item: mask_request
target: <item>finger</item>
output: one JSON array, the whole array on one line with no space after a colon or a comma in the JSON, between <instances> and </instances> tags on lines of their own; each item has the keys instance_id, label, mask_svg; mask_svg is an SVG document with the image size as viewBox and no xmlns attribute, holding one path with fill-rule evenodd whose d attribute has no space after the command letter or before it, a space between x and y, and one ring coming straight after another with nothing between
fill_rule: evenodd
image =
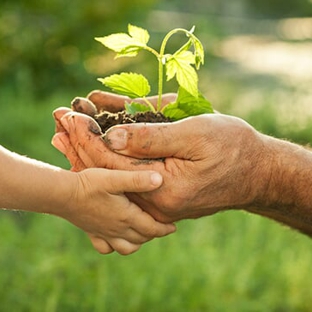
<instances>
[{"instance_id":1,"label":"finger","mask_svg":"<svg viewBox=\"0 0 312 312\"><path fill-rule=\"evenodd\" d=\"M90 131L98 135L102 134L101 133L101 129L100 127L92 117L82 113L78 112L72 112L71 110L71 112L64 115L63 116L60 120L60 121L62 125L69 134L69 130L70 126L73 126L71 130L76 131L77 125L79 128L79 123L83 124L87 124L88 131Z\"/></svg>"},{"instance_id":2,"label":"finger","mask_svg":"<svg viewBox=\"0 0 312 312\"><path fill-rule=\"evenodd\" d=\"M129 243L137 245L140 245L149 241L155 238L157 236L153 235L146 235L139 233L136 229L129 227L125 230L125 232L124 233L120 233L115 235L111 235L111 237L116 238L121 238L127 240ZM111 239L107 238L108 241Z\"/></svg>"},{"instance_id":3,"label":"finger","mask_svg":"<svg viewBox=\"0 0 312 312\"><path fill-rule=\"evenodd\" d=\"M191 153L192 144L198 139L202 129L195 128L196 124L192 119L184 119L184 120L172 123L138 124L130 124L112 127L105 133L104 140L106 141L109 148L118 153L138 158L149 158L170 157L174 156L184 158Z\"/></svg>"},{"instance_id":4,"label":"finger","mask_svg":"<svg viewBox=\"0 0 312 312\"><path fill-rule=\"evenodd\" d=\"M158 173L153 171L133 171L111 170L105 170L105 182L106 188L108 192L114 194L118 194L128 192L146 192L151 191L157 188L162 184L163 180L162 176Z\"/></svg>"},{"instance_id":5,"label":"finger","mask_svg":"<svg viewBox=\"0 0 312 312\"><path fill-rule=\"evenodd\" d=\"M114 250L110 245L110 244L103 239L95 236L92 234L88 234L90 240L93 246L99 253L104 254L108 254L113 252Z\"/></svg>"},{"instance_id":6,"label":"finger","mask_svg":"<svg viewBox=\"0 0 312 312\"><path fill-rule=\"evenodd\" d=\"M100 137L101 132L100 128L96 123L93 118L86 115L80 113L76 113L72 112L63 116L60 121L61 121L62 125L66 131L66 135L59 136L55 135L53 139L53 144L57 145L59 139L67 147L66 155L73 167L79 167L79 161L84 165L84 168L89 167L97 167L97 163L91 158L84 147L84 144L89 142L90 138L92 138L102 145L104 144ZM82 131L84 131L82 136Z\"/></svg>"},{"instance_id":7,"label":"finger","mask_svg":"<svg viewBox=\"0 0 312 312\"><path fill-rule=\"evenodd\" d=\"M167 213L165 214L161 211L162 209L162 205L164 202L161 198L160 200L156 199L156 202L153 198L153 195L150 193L127 193L126 195L128 199L131 202L136 204L137 206L142 208L148 215L153 217L155 221L160 222L167 225L170 223L177 221L177 218L173 216L173 217L167 215ZM176 231L175 225L171 223L171 227L167 227L168 233L169 234L170 234ZM135 228L139 233L144 233L144 230L138 230L137 224ZM161 234L158 236L157 237L161 237ZM168 234L163 234L166 235Z\"/></svg>"},{"instance_id":8,"label":"finger","mask_svg":"<svg viewBox=\"0 0 312 312\"><path fill-rule=\"evenodd\" d=\"M72 169L70 170L77 172L82 170L86 168L87 167L86 165L81 159L71 144L69 140L69 138L67 134L63 132L61 132L55 134L52 139L52 145L67 157L72 167Z\"/></svg>"},{"instance_id":9,"label":"finger","mask_svg":"<svg viewBox=\"0 0 312 312\"><path fill-rule=\"evenodd\" d=\"M64 131L64 129L60 121L63 116L67 113L71 112L72 111L68 108L64 107L61 107L53 111L53 117L55 121L56 126L56 130L54 131L59 132Z\"/></svg>"},{"instance_id":10,"label":"finger","mask_svg":"<svg viewBox=\"0 0 312 312\"><path fill-rule=\"evenodd\" d=\"M52 137L51 144L58 150L63 154L66 155L68 150L67 146L69 142L69 140L67 134L63 132L58 132ZM65 137L65 140L61 138L64 137ZM64 141L66 142L63 142Z\"/></svg>"},{"instance_id":11,"label":"finger","mask_svg":"<svg viewBox=\"0 0 312 312\"><path fill-rule=\"evenodd\" d=\"M55 109L52 114L53 114L54 119L59 120L67 113L71 112L71 109L66 107L60 107L56 109Z\"/></svg>"},{"instance_id":12,"label":"finger","mask_svg":"<svg viewBox=\"0 0 312 312\"><path fill-rule=\"evenodd\" d=\"M135 244L128 241L124 239L120 238L112 238L114 239L110 239L110 244L115 251L122 255L128 255L133 253L140 249L141 245L142 244Z\"/></svg>"},{"instance_id":13,"label":"finger","mask_svg":"<svg viewBox=\"0 0 312 312\"><path fill-rule=\"evenodd\" d=\"M126 102L130 102L131 100L129 97L117 95L112 93L100 91L98 90L94 90L88 94L87 98L96 106L98 111L105 110L111 112L117 112L123 110L124 110Z\"/></svg>"},{"instance_id":14,"label":"finger","mask_svg":"<svg viewBox=\"0 0 312 312\"><path fill-rule=\"evenodd\" d=\"M112 93L100 91L98 90L94 90L86 97L97 107L98 111L105 110L111 112L117 112L125 109L125 102L131 102L131 99L129 97L117 95ZM175 101L177 96L175 93L167 93L162 96L162 101L161 108L169 103L170 103ZM158 96L152 96L147 98L155 107L157 106ZM133 100L137 102L144 103L147 101L142 99L138 98Z\"/></svg>"},{"instance_id":15,"label":"finger","mask_svg":"<svg viewBox=\"0 0 312 312\"><path fill-rule=\"evenodd\" d=\"M132 223L132 228L139 233L145 237L147 237L151 239L157 237L161 237L166 236L175 232L176 232L176 226L172 223L167 223L167 224L156 221L151 215L144 211L143 210L141 214L136 214L135 218L133 218Z\"/></svg>"},{"instance_id":16,"label":"finger","mask_svg":"<svg viewBox=\"0 0 312 312\"><path fill-rule=\"evenodd\" d=\"M162 96L161 107L161 108L166 105L175 101L177 96L175 93L167 93ZM152 103L155 108L157 107L158 101L158 96L149 96L151 97L147 97L147 100ZM142 99L135 99L135 102L138 102L144 104L146 103L146 100Z\"/></svg>"},{"instance_id":17,"label":"finger","mask_svg":"<svg viewBox=\"0 0 312 312\"><path fill-rule=\"evenodd\" d=\"M126 232L119 236L125 239L129 242L135 244L142 244L147 242L154 238L155 237L145 236L143 235L134 229L129 227L126 231Z\"/></svg>"},{"instance_id":18,"label":"finger","mask_svg":"<svg viewBox=\"0 0 312 312\"><path fill-rule=\"evenodd\" d=\"M86 114L92 117L94 117L98 112L98 111L95 105L88 99L80 97L76 97L71 103L72 110L78 112Z\"/></svg>"},{"instance_id":19,"label":"finger","mask_svg":"<svg viewBox=\"0 0 312 312\"><path fill-rule=\"evenodd\" d=\"M130 157L125 157L112 152L106 145L102 138L102 134L99 127L93 119L86 115L73 112L64 116L61 121L68 134L70 142L79 157L87 167L99 167L113 169L127 169L125 170L151 169L151 163L146 162L138 163L141 162ZM157 170L160 166L159 162L155 161L153 164L153 170Z\"/></svg>"}]
</instances>

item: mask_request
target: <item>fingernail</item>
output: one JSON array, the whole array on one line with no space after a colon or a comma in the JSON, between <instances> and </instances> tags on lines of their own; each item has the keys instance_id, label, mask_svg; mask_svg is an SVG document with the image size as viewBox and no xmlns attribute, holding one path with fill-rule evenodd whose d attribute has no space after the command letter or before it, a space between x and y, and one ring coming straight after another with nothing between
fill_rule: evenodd
<instances>
[{"instance_id":1,"label":"fingernail","mask_svg":"<svg viewBox=\"0 0 312 312\"><path fill-rule=\"evenodd\" d=\"M121 150L125 149L127 145L128 135L127 130L122 128L118 128L116 129L112 129L107 131L105 135L105 141L107 142L111 149L116 150Z\"/></svg>"},{"instance_id":2,"label":"fingernail","mask_svg":"<svg viewBox=\"0 0 312 312\"><path fill-rule=\"evenodd\" d=\"M67 132L69 131L69 126L67 116L63 117L62 116L61 121L60 119L62 125Z\"/></svg>"},{"instance_id":3,"label":"fingernail","mask_svg":"<svg viewBox=\"0 0 312 312\"><path fill-rule=\"evenodd\" d=\"M160 174L156 172L152 173L151 177L151 181L154 186L160 186L162 183L163 179L161 175L162 174Z\"/></svg>"},{"instance_id":4,"label":"fingernail","mask_svg":"<svg viewBox=\"0 0 312 312\"><path fill-rule=\"evenodd\" d=\"M67 150L59 135L56 134L52 139L52 145L61 152L61 153L66 154Z\"/></svg>"},{"instance_id":5,"label":"fingernail","mask_svg":"<svg viewBox=\"0 0 312 312\"><path fill-rule=\"evenodd\" d=\"M100 126L92 119L89 120L89 125L88 129L93 133L97 135L102 134L102 132Z\"/></svg>"}]
</instances>

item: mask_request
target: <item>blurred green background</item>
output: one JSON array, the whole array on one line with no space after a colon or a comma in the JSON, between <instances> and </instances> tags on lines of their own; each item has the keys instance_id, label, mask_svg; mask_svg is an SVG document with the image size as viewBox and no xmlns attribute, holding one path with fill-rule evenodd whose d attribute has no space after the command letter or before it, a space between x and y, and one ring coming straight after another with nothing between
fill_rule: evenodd
<instances>
[{"instance_id":1,"label":"blurred green background","mask_svg":"<svg viewBox=\"0 0 312 312\"><path fill-rule=\"evenodd\" d=\"M128 23L148 29L151 34L151 44L157 46L166 32L176 27L190 28L196 24L196 34L203 42L206 52L206 62L200 73L200 89L219 111L244 118L261 132L303 144L312 143L312 17L312 0L287 1L277 0L175 0L169 1L153 0L77 1L73 3L57 0L41 1L1 0L0 5L0 144L19 153L69 169L68 161L49 144L55 128L51 113L58 106L68 106L75 96L85 96L90 90L102 88L95 78L124 70L142 72L155 82L153 62L143 52L137 59L126 59L112 62L114 56L92 38L125 30ZM84 233L65 221L49 216L2 211L0 219L0 311L215 311L311 311L312 302L311 277L312 245L310 239L271 221L241 212L229 212L197 220L186 220L178 223L178 232L166 238L155 240L143 246L139 252L127 257L116 254L101 256L94 251Z\"/></svg>"}]
</instances>

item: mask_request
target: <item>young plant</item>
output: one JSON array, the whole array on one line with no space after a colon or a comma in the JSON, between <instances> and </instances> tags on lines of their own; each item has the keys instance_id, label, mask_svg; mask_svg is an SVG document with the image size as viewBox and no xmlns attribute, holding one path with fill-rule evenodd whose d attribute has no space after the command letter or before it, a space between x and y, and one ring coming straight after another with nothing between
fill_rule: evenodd
<instances>
[{"instance_id":1,"label":"young plant","mask_svg":"<svg viewBox=\"0 0 312 312\"><path fill-rule=\"evenodd\" d=\"M142 97L146 105L138 103L134 101L125 104L125 109L128 113L133 114L146 111L160 112L165 116L174 121L187 117L207 113L213 113L213 109L211 105L198 90L198 76L196 72L204 62L204 52L203 45L194 34L194 26L190 31L180 28L173 29L165 36L161 44L159 52L147 45L150 37L148 30L129 24L128 27L128 33L117 33L102 37L94 38L106 47L117 53L116 58L125 57L135 57L142 50L148 51L154 55L158 62L158 100L156 109L148 100L147 97L151 90L149 82L143 75L135 73L128 73L114 74L105 78L99 78L98 80L118 94L125 95L133 99ZM176 101L168 104L164 107L161 106L163 92L164 76L164 69L167 82L175 77L179 86ZM187 38L187 42L180 47L177 51L172 54L166 53L165 49L170 38L177 33L184 33Z\"/></svg>"}]
</instances>

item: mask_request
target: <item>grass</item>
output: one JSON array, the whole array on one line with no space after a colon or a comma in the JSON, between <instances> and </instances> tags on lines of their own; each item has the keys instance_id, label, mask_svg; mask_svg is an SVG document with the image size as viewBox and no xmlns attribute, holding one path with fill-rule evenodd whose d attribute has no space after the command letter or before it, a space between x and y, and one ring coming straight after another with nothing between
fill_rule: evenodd
<instances>
[{"instance_id":1,"label":"grass","mask_svg":"<svg viewBox=\"0 0 312 312\"><path fill-rule=\"evenodd\" d=\"M72 98L70 95L57 93L46 99L41 100L32 96L28 93L20 93L13 89L7 88L2 88L0 94L1 123L0 124L0 144L16 152L54 164L64 167L68 167L68 161L50 144L54 131L54 121L52 117L52 111L59 106L68 106Z\"/></svg>"},{"instance_id":2,"label":"grass","mask_svg":"<svg viewBox=\"0 0 312 312\"><path fill-rule=\"evenodd\" d=\"M10 311L13 306L16 311L309 311L312 301L310 294L311 280L307 278L312 256L311 241L307 238L270 221L243 213L235 212L228 212L213 217L180 222L178 232L174 235L155 240L143 246L139 252L127 257L123 257L117 254L102 256L93 251L87 238L78 230L61 219L45 216L32 216L31 224L23 228L16 222L16 217L11 214L3 214L0 220L0 230L2 241L0 248L0 263L2 270L0 281L2 289L0 296L2 311ZM25 214L19 214L17 218L25 218Z\"/></svg>"},{"instance_id":3,"label":"grass","mask_svg":"<svg viewBox=\"0 0 312 312\"><path fill-rule=\"evenodd\" d=\"M311 293L312 283L310 278L312 255L312 241L307 237L269 220L242 212L228 212L197 220L186 220L178 223L178 232L163 239L157 239L143 246L140 251L130 256L124 257L117 254L102 256L95 252L84 233L65 221L51 216L1 211L0 224L0 288L1 311L30 311L34 312L73 311L123 311L131 312L150 311L161 312L208 311L233 312L292 311L309 312L312 305ZM76 94L57 93L45 100L37 100L28 92L2 88L0 95L1 118L0 129L0 142L5 146L20 153L67 168L69 163L50 144L54 129L51 113L56 107L67 105ZM213 103L222 103L218 109L243 116L264 133L287 137L292 130L294 141L307 142L312 138L305 128L295 133L297 119L289 123L289 127L278 127L280 121L273 106L275 91L261 86L258 92L266 94L261 106L238 110L236 104L243 93L251 90L252 86L247 87L243 76L234 80L223 77L221 71L216 71L213 82L215 93L211 94Z\"/></svg>"}]
</instances>

